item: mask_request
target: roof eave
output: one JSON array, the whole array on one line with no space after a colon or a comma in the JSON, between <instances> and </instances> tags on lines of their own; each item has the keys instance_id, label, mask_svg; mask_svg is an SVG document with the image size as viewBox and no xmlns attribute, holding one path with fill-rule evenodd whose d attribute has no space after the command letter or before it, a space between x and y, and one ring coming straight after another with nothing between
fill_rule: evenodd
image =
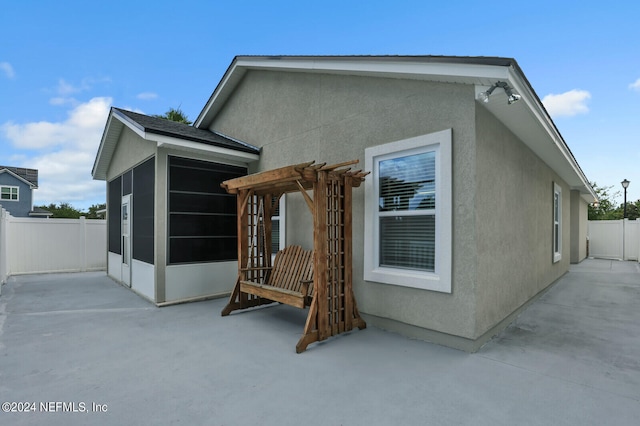
<instances>
[{"instance_id":1,"label":"roof eave","mask_svg":"<svg viewBox=\"0 0 640 426\"><path fill-rule=\"evenodd\" d=\"M128 128L134 132L142 139L156 143L158 147L162 146L194 152L217 155L222 158L245 162L252 162L259 159L259 148L241 142L242 149L236 149L202 142L186 136L178 137L172 134L153 129L147 129L117 109L112 107L105 128L92 170L92 177L96 180L106 180L108 168L124 127ZM223 135L219 135L230 140L232 139ZM235 142L240 143L239 141L233 140Z\"/></svg>"},{"instance_id":2,"label":"roof eave","mask_svg":"<svg viewBox=\"0 0 640 426\"><path fill-rule=\"evenodd\" d=\"M209 128L215 117L233 91L243 78L247 71L254 69L278 71L325 73L374 76L394 78L425 79L448 79L458 83L464 81L471 83L468 79L472 77L488 81L496 78L495 71L499 67L507 67L515 64L515 60L511 58L489 57L418 56L236 56L230 65L194 123L195 128Z\"/></svg>"},{"instance_id":3,"label":"roof eave","mask_svg":"<svg viewBox=\"0 0 640 426\"><path fill-rule=\"evenodd\" d=\"M487 108L525 143L537 155L558 173L573 190L578 190L587 202L596 202L598 198L572 152L539 98L519 67L515 63L505 81L521 96L521 100L512 105L508 105L505 95L499 92L492 94L490 103L483 103L477 100L477 104ZM485 90L489 87L476 85L475 94ZM548 146L540 142L543 138L551 142ZM532 132L530 126L537 127L538 133ZM531 125L524 125L528 121ZM504 99L499 98L504 95Z\"/></svg>"},{"instance_id":4,"label":"roof eave","mask_svg":"<svg viewBox=\"0 0 640 426\"><path fill-rule=\"evenodd\" d=\"M120 118L114 115L115 109L112 107L109 114L94 163L91 174L94 180L106 180L107 176L108 167L118 142L120 134L124 126L124 124Z\"/></svg>"},{"instance_id":5,"label":"roof eave","mask_svg":"<svg viewBox=\"0 0 640 426\"><path fill-rule=\"evenodd\" d=\"M161 147L209 155L214 155L218 157L237 162L248 163L259 160L259 153L254 153L236 150L229 148L213 145L205 144L184 139L164 135L154 134L151 140L157 143L157 147Z\"/></svg>"},{"instance_id":6,"label":"roof eave","mask_svg":"<svg viewBox=\"0 0 640 426\"><path fill-rule=\"evenodd\" d=\"M249 70L253 69L298 72L328 73L428 80L475 85L476 92L484 90L498 81L505 81L522 96L521 102L506 107L506 102L499 102L498 96L493 95L491 104L481 104L488 109L565 180L571 188L580 191L584 199L590 202L597 200L596 194L542 103L516 61L512 58L484 57L409 56L236 56L193 125L199 128L209 128L228 99ZM522 129L534 128L536 135L530 135ZM549 146L545 145L545 140L550 141ZM521 120L529 120L524 125Z\"/></svg>"},{"instance_id":7,"label":"roof eave","mask_svg":"<svg viewBox=\"0 0 640 426\"><path fill-rule=\"evenodd\" d=\"M35 184L20 176L9 169L7 168L2 168L4 169L0 169L0 173L7 173L26 184L29 185L30 189L37 189L38 185Z\"/></svg>"}]
</instances>

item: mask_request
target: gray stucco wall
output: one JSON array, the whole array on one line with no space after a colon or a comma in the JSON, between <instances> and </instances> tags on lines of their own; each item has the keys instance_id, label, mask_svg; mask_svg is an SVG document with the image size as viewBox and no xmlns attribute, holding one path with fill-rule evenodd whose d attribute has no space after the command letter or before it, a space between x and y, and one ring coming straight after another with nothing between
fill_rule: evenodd
<instances>
[{"instance_id":1,"label":"gray stucco wall","mask_svg":"<svg viewBox=\"0 0 640 426\"><path fill-rule=\"evenodd\" d=\"M588 203L581 196L579 191L573 190L571 192L571 209L570 213L571 217L571 250L570 263L578 263L585 259L587 255L587 238L588 216Z\"/></svg>"},{"instance_id":2,"label":"gray stucco wall","mask_svg":"<svg viewBox=\"0 0 640 426\"><path fill-rule=\"evenodd\" d=\"M451 128L453 136L453 225L452 294L363 281L364 188L354 191L354 287L359 308L369 323L398 331L408 335L473 350L481 340L490 337L494 328L565 273L571 257L571 192L569 187L525 145L474 99L474 88L470 86L403 80L312 74L250 71L210 127L263 148L260 161L251 167L252 172L313 160L330 164L358 158L363 168L365 148ZM312 222L306 205L298 194L287 198L287 244L297 243L308 247L312 245ZM562 187L562 260L553 263L552 228L553 182ZM579 205L577 214L583 215L583 206ZM586 235L586 228L577 231Z\"/></svg>"},{"instance_id":3,"label":"gray stucco wall","mask_svg":"<svg viewBox=\"0 0 640 426\"><path fill-rule=\"evenodd\" d=\"M424 329L472 339L476 332L475 319L476 277L475 224L475 107L473 86L433 83L405 80L259 71L250 71L210 128L263 148L260 161L253 167L252 172L313 160L330 164L358 158L364 168L364 149L368 147L453 128L453 293L447 294L369 282L363 280L364 212L364 187L354 190L354 231L354 288L359 308L370 323L398 329L408 334ZM302 242L307 247L311 246L311 219L306 206L298 197L288 197L287 202L287 244Z\"/></svg>"},{"instance_id":4,"label":"gray stucco wall","mask_svg":"<svg viewBox=\"0 0 640 426\"><path fill-rule=\"evenodd\" d=\"M32 190L28 184L12 175L6 172L4 173L0 173L0 186L7 186L18 187L18 201L8 200L0 200L0 205L14 217L28 217L32 207Z\"/></svg>"},{"instance_id":5,"label":"gray stucco wall","mask_svg":"<svg viewBox=\"0 0 640 426\"><path fill-rule=\"evenodd\" d=\"M570 259L570 188L556 174L482 106L476 108L477 126L477 184L476 203L477 277L477 305L475 338L480 337L499 322L552 283L567 271ZM562 258L559 262L553 263L553 217L554 181L562 188Z\"/></svg>"},{"instance_id":6,"label":"gray stucco wall","mask_svg":"<svg viewBox=\"0 0 640 426\"><path fill-rule=\"evenodd\" d=\"M124 127L118 144L113 156L107 172L107 182L120 175L145 160L156 154L156 144L152 142L144 140L127 127Z\"/></svg>"}]
</instances>

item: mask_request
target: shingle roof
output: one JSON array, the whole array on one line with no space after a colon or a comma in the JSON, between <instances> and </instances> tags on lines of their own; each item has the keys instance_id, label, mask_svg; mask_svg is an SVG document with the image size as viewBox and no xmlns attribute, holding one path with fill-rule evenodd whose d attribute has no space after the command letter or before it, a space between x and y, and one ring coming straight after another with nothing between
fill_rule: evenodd
<instances>
[{"instance_id":1,"label":"shingle roof","mask_svg":"<svg viewBox=\"0 0 640 426\"><path fill-rule=\"evenodd\" d=\"M205 144L215 146L256 154L260 152L259 148L216 132L198 128L182 123L172 121L162 118L154 117L117 108L112 108L127 117L141 127L145 132L188 140Z\"/></svg>"},{"instance_id":2,"label":"shingle roof","mask_svg":"<svg viewBox=\"0 0 640 426\"><path fill-rule=\"evenodd\" d=\"M0 171L7 170L35 186L36 188L38 185L38 169L33 169L16 167L6 166L0 166Z\"/></svg>"},{"instance_id":3,"label":"shingle roof","mask_svg":"<svg viewBox=\"0 0 640 426\"><path fill-rule=\"evenodd\" d=\"M53 213L47 210L40 207L34 207L29 213L30 216L34 216L47 217L53 216Z\"/></svg>"}]
</instances>

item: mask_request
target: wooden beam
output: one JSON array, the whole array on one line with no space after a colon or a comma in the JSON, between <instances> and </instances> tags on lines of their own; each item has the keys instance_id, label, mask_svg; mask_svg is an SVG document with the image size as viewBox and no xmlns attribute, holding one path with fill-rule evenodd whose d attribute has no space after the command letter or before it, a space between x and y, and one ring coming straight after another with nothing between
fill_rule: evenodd
<instances>
[{"instance_id":1,"label":"wooden beam","mask_svg":"<svg viewBox=\"0 0 640 426\"><path fill-rule=\"evenodd\" d=\"M221 313L221 316L226 316L230 314L234 310L240 308L240 304L236 301L239 294L239 287L240 277L238 277L234 286L234 288L230 296L228 303Z\"/></svg>"},{"instance_id":2,"label":"wooden beam","mask_svg":"<svg viewBox=\"0 0 640 426\"><path fill-rule=\"evenodd\" d=\"M235 193L241 189L264 186L299 179L301 178L301 174L299 170L310 166L315 162L302 163L297 165L289 166L244 176L222 182L221 186L226 189L228 193Z\"/></svg>"},{"instance_id":3,"label":"wooden beam","mask_svg":"<svg viewBox=\"0 0 640 426\"><path fill-rule=\"evenodd\" d=\"M272 238L272 202L273 196L270 194L266 194L264 197L264 213L263 217L264 243L264 252L263 259L264 265L270 265L271 263L272 248L271 244Z\"/></svg>"},{"instance_id":4,"label":"wooden beam","mask_svg":"<svg viewBox=\"0 0 640 426\"><path fill-rule=\"evenodd\" d=\"M260 195L271 194L273 195L278 194L289 193L298 191L298 185L299 184L295 183L300 181L300 179L296 179L290 181L273 184L266 186L257 186L253 188L256 195ZM301 183L304 188L309 190L313 188L313 183L302 179Z\"/></svg>"},{"instance_id":5,"label":"wooden beam","mask_svg":"<svg viewBox=\"0 0 640 426\"><path fill-rule=\"evenodd\" d=\"M237 255L239 272L238 272L239 280L246 279L246 271L242 271L241 268L247 267L248 257L248 213L247 204L250 197L252 196L250 191L245 190L240 193L237 198L237 244L238 248ZM247 301L246 295L239 292L238 295L238 300L241 306Z\"/></svg>"},{"instance_id":6,"label":"wooden beam","mask_svg":"<svg viewBox=\"0 0 640 426\"><path fill-rule=\"evenodd\" d=\"M314 205L314 201L311 198L306 191L306 190L300 182L301 181L296 181L298 188L302 194L309 208L312 215L314 215L315 209Z\"/></svg>"},{"instance_id":7,"label":"wooden beam","mask_svg":"<svg viewBox=\"0 0 640 426\"><path fill-rule=\"evenodd\" d=\"M309 306L309 311L302 336L296 346L296 352L300 353L306 350L306 348L310 343L318 341L317 322L318 301L317 297L317 293L314 292L312 300Z\"/></svg>"},{"instance_id":8,"label":"wooden beam","mask_svg":"<svg viewBox=\"0 0 640 426\"><path fill-rule=\"evenodd\" d=\"M323 166L320 170L327 171L332 171L338 168L348 166L355 164L356 164L360 161L356 159L332 165L328 166L327 165Z\"/></svg>"}]
</instances>

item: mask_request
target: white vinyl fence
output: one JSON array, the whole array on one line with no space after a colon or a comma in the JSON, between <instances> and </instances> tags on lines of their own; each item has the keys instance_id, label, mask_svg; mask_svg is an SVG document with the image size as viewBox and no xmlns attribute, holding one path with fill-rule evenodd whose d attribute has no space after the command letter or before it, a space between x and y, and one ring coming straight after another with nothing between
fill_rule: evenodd
<instances>
[{"instance_id":1,"label":"white vinyl fence","mask_svg":"<svg viewBox=\"0 0 640 426\"><path fill-rule=\"evenodd\" d=\"M590 257L611 259L630 260L634 260L638 261L640 258L640 220L631 221L627 219L623 220L612 220L588 221L589 253Z\"/></svg>"},{"instance_id":2,"label":"white vinyl fence","mask_svg":"<svg viewBox=\"0 0 640 426\"><path fill-rule=\"evenodd\" d=\"M106 220L65 219L15 218L0 207L0 282L4 282L8 276L16 274L93 271L106 269Z\"/></svg>"}]
</instances>

